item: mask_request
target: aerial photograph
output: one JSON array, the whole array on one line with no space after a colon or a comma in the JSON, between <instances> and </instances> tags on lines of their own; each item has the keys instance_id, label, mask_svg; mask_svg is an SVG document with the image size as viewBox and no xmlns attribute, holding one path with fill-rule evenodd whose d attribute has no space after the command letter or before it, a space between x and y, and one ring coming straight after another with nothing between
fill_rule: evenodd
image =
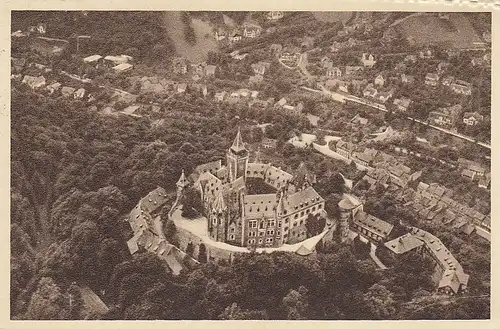
<instances>
[{"instance_id":1,"label":"aerial photograph","mask_svg":"<svg viewBox=\"0 0 500 329\"><path fill-rule=\"evenodd\" d=\"M491 12L243 11L11 11L10 120L10 320L445 320L490 319L491 271Z\"/></svg>"}]
</instances>

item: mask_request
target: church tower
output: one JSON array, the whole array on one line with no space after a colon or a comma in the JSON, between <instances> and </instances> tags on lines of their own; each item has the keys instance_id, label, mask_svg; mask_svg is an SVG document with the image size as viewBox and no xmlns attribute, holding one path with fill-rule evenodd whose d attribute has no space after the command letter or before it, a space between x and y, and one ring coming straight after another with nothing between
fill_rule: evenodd
<instances>
[{"instance_id":1,"label":"church tower","mask_svg":"<svg viewBox=\"0 0 500 329\"><path fill-rule=\"evenodd\" d=\"M248 162L249 156L249 152L245 147L241 137L241 133L238 127L238 131L232 145L227 152L226 156L227 158L227 166L228 170L229 182L232 182L240 177L246 178L246 170Z\"/></svg>"},{"instance_id":2,"label":"church tower","mask_svg":"<svg viewBox=\"0 0 500 329\"><path fill-rule=\"evenodd\" d=\"M211 238L216 241L220 241L225 242L225 236L227 221L226 223L227 207L222 194L222 190L218 192L216 197L211 206L211 210L209 216L207 224L208 224L208 231Z\"/></svg>"}]
</instances>

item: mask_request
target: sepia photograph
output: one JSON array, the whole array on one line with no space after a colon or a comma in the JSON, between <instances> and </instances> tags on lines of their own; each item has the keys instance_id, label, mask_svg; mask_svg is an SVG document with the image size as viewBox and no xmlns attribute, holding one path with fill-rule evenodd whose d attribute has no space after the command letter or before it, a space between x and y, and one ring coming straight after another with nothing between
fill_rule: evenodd
<instances>
[{"instance_id":1,"label":"sepia photograph","mask_svg":"<svg viewBox=\"0 0 500 329\"><path fill-rule=\"evenodd\" d=\"M31 320L454 320L491 319L491 110L492 12L326 11L225 11L11 10L10 17L10 320Z\"/></svg>"}]
</instances>

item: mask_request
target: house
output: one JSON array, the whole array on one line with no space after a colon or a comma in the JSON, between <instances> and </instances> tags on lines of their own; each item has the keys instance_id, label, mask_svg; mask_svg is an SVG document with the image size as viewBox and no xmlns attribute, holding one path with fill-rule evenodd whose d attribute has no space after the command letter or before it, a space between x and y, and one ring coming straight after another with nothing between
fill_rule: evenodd
<instances>
[{"instance_id":1,"label":"house","mask_svg":"<svg viewBox=\"0 0 500 329\"><path fill-rule=\"evenodd\" d=\"M61 93L63 97L74 97L75 90L76 89L71 87L65 86L61 88Z\"/></svg>"},{"instance_id":2,"label":"house","mask_svg":"<svg viewBox=\"0 0 500 329\"><path fill-rule=\"evenodd\" d=\"M95 54L97 55L93 55L83 58L83 60L84 62L90 64L95 64L99 62L103 57L102 56Z\"/></svg>"},{"instance_id":3,"label":"house","mask_svg":"<svg viewBox=\"0 0 500 329\"><path fill-rule=\"evenodd\" d=\"M332 68L328 68L326 72L326 76L330 78L334 78L341 77L342 75L342 71L337 67L330 67Z\"/></svg>"},{"instance_id":4,"label":"house","mask_svg":"<svg viewBox=\"0 0 500 329\"><path fill-rule=\"evenodd\" d=\"M333 66L333 61L327 56L323 56L320 62L322 67L326 69L334 67Z\"/></svg>"},{"instance_id":5,"label":"house","mask_svg":"<svg viewBox=\"0 0 500 329\"><path fill-rule=\"evenodd\" d=\"M126 72L131 70L133 67L134 66L128 63L123 63L118 65L112 68L115 72L120 73Z\"/></svg>"},{"instance_id":6,"label":"house","mask_svg":"<svg viewBox=\"0 0 500 329\"><path fill-rule=\"evenodd\" d=\"M187 84L185 83L179 83L177 86L177 93L182 93L186 92L187 86Z\"/></svg>"},{"instance_id":7,"label":"house","mask_svg":"<svg viewBox=\"0 0 500 329\"><path fill-rule=\"evenodd\" d=\"M411 102L411 99L404 97L400 97L402 98L395 99L393 103L396 107L397 110L401 112L407 112L409 106Z\"/></svg>"},{"instance_id":8,"label":"house","mask_svg":"<svg viewBox=\"0 0 500 329\"><path fill-rule=\"evenodd\" d=\"M482 188L488 189L490 188L491 180L491 174L486 174L485 176L480 178L478 184L478 186Z\"/></svg>"},{"instance_id":9,"label":"house","mask_svg":"<svg viewBox=\"0 0 500 329\"><path fill-rule=\"evenodd\" d=\"M345 75L348 76L356 74L358 72L363 70L363 67L361 66L346 66L345 69Z\"/></svg>"},{"instance_id":10,"label":"house","mask_svg":"<svg viewBox=\"0 0 500 329\"><path fill-rule=\"evenodd\" d=\"M351 159L353 153L356 149L356 145L355 145L352 143L341 140L339 140L336 144L336 152L344 157L348 159Z\"/></svg>"},{"instance_id":11,"label":"house","mask_svg":"<svg viewBox=\"0 0 500 329\"><path fill-rule=\"evenodd\" d=\"M227 33L224 29L220 28L216 28L214 32L214 36L217 41L220 41L226 38L227 37Z\"/></svg>"},{"instance_id":12,"label":"house","mask_svg":"<svg viewBox=\"0 0 500 329\"><path fill-rule=\"evenodd\" d=\"M22 81L23 84L27 84L30 88L35 89L41 88L42 87L46 85L46 80L44 76L40 76L36 77L27 75L25 75Z\"/></svg>"},{"instance_id":13,"label":"house","mask_svg":"<svg viewBox=\"0 0 500 329\"><path fill-rule=\"evenodd\" d=\"M270 63L268 62L260 61L260 62L252 64L251 67L253 71L255 74L264 75L266 71L266 69L269 69L270 65Z\"/></svg>"},{"instance_id":14,"label":"house","mask_svg":"<svg viewBox=\"0 0 500 329\"><path fill-rule=\"evenodd\" d=\"M214 98L216 101L220 102L224 101L225 97L226 97L227 93L226 91L221 91L223 92L219 92L215 93Z\"/></svg>"},{"instance_id":15,"label":"house","mask_svg":"<svg viewBox=\"0 0 500 329\"><path fill-rule=\"evenodd\" d=\"M442 85L446 86L450 86L453 82L454 84L455 78L452 76L446 76L448 77L444 77L441 81Z\"/></svg>"},{"instance_id":16,"label":"house","mask_svg":"<svg viewBox=\"0 0 500 329\"><path fill-rule=\"evenodd\" d=\"M373 86L372 84L368 84L363 91L363 96L365 97L369 97L373 98L376 97L377 93L378 93L377 89L373 88Z\"/></svg>"},{"instance_id":17,"label":"house","mask_svg":"<svg viewBox=\"0 0 500 329\"><path fill-rule=\"evenodd\" d=\"M40 34L44 34L46 33L47 25L44 23L39 23L35 26L30 26L28 29L29 32L32 33L36 32Z\"/></svg>"},{"instance_id":18,"label":"house","mask_svg":"<svg viewBox=\"0 0 500 329\"><path fill-rule=\"evenodd\" d=\"M437 86L439 79L439 75L435 73L427 73L425 77L425 84L433 86Z\"/></svg>"},{"instance_id":19,"label":"house","mask_svg":"<svg viewBox=\"0 0 500 329\"><path fill-rule=\"evenodd\" d=\"M174 74L186 74L187 72L187 64L185 59L181 57L176 57L178 58L174 58L172 62Z\"/></svg>"},{"instance_id":20,"label":"house","mask_svg":"<svg viewBox=\"0 0 500 329\"><path fill-rule=\"evenodd\" d=\"M361 117L358 113L352 120L351 118L351 122L354 123L358 123L362 125L366 125L368 123L368 119Z\"/></svg>"},{"instance_id":21,"label":"house","mask_svg":"<svg viewBox=\"0 0 500 329\"><path fill-rule=\"evenodd\" d=\"M11 35L11 37L17 37L15 38L23 37L27 36L27 34L22 32L21 30L18 30L14 32Z\"/></svg>"},{"instance_id":22,"label":"house","mask_svg":"<svg viewBox=\"0 0 500 329\"><path fill-rule=\"evenodd\" d=\"M247 57L248 55L248 53L243 53L245 54L236 54L233 58L237 60L241 60Z\"/></svg>"},{"instance_id":23,"label":"house","mask_svg":"<svg viewBox=\"0 0 500 329\"><path fill-rule=\"evenodd\" d=\"M433 58L433 54L431 50L429 49L425 50L419 52L419 57L422 59L429 59Z\"/></svg>"},{"instance_id":24,"label":"house","mask_svg":"<svg viewBox=\"0 0 500 329\"><path fill-rule=\"evenodd\" d=\"M358 211L353 217L352 225L352 229L371 241L381 242L387 239L393 228L393 225L382 220L372 215L368 214L363 211Z\"/></svg>"},{"instance_id":25,"label":"house","mask_svg":"<svg viewBox=\"0 0 500 329\"><path fill-rule=\"evenodd\" d=\"M464 81L462 80L456 80L455 82L450 84L451 89L456 93L466 95L471 95L472 93L472 84Z\"/></svg>"},{"instance_id":26,"label":"house","mask_svg":"<svg viewBox=\"0 0 500 329\"><path fill-rule=\"evenodd\" d=\"M235 43L233 42L237 42L241 40L242 40L242 34L237 30L232 32L231 32L228 39L230 40L228 41Z\"/></svg>"},{"instance_id":27,"label":"house","mask_svg":"<svg viewBox=\"0 0 500 329\"><path fill-rule=\"evenodd\" d=\"M53 93L61 88L61 83L57 82L56 82L54 83L53 83L47 86L46 88L49 92L49 94L53 94Z\"/></svg>"},{"instance_id":28,"label":"house","mask_svg":"<svg viewBox=\"0 0 500 329\"><path fill-rule=\"evenodd\" d=\"M73 95L75 99L83 99L83 98L85 95L86 90L83 88L79 88L79 89L75 91Z\"/></svg>"},{"instance_id":29,"label":"house","mask_svg":"<svg viewBox=\"0 0 500 329\"><path fill-rule=\"evenodd\" d=\"M104 56L104 60L108 65L113 66L115 66L120 64L127 63L132 60L132 57L127 55L123 55L115 56L109 55L105 57Z\"/></svg>"},{"instance_id":30,"label":"house","mask_svg":"<svg viewBox=\"0 0 500 329\"><path fill-rule=\"evenodd\" d=\"M374 84L379 86L383 86L385 82L385 79L382 74L379 74L374 80Z\"/></svg>"},{"instance_id":31,"label":"house","mask_svg":"<svg viewBox=\"0 0 500 329\"><path fill-rule=\"evenodd\" d=\"M404 61L405 62L407 62L416 63L417 59L417 56L413 54L409 54L405 56Z\"/></svg>"},{"instance_id":32,"label":"house","mask_svg":"<svg viewBox=\"0 0 500 329\"><path fill-rule=\"evenodd\" d=\"M461 109L461 105L457 105L447 108L440 108L435 111L431 111L429 114L428 120L431 124L435 124L439 126L450 128L455 126L457 118Z\"/></svg>"},{"instance_id":33,"label":"house","mask_svg":"<svg viewBox=\"0 0 500 329\"><path fill-rule=\"evenodd\" d=\"M298 61L300 57L300 52L298 48L294 47L295 48L286 48L280 55L280 59L281 61L292 62L293 65L297 64Z\"/></svg>"},{"instance_id":34,"label":"house","mask_svg":"<svg viewBox=\"0 0 500 329\"><path fill-rule=\"evenodd\" d=\"M267 19L270 20L278 20L282 18L283 18L284 14L283 11L271 11L267 13Z\"/></svg>"},{"instance_id":35,"label":"house","mask_svg":"<svg viewBox=\"0 0 500 329\"><path fill-rule=\"evenodd\" d=\"M414 82L415 80L415 78L413 76L409 75L407 75L403 73L402 75L401 73L401 79L402 83L408 83L410 84Z\"/></svg>"},{"instance_id":36,"label":"house","mask_svg":"<svg viewBox=\"0 0 500 329\"><path fill-rule=\"evenodd\" d=\"M376 63L375 59L373 54L371 54L363 53L361 60L362 63L364 67L367 67L372 68Z\"/></svg>"},{"instance_id":37,"label":"house","mask_svg":"<svg viewBox=\"0 0 500 329\"><path fill-rule=\"evenodd\" d=\"M466 125L473 126L480 122L484 120L484 116L480 114L477 112L465 112L463 116L463 121Z\"/></svg>"},{"instance_id":38,"label":"house","mask_svg":"<svg viewBox=\"0 0 500 329\"><path fill-rule=\"evenodd\" d=\"M243 36L249 38L255 38L260 36L261 32L261 27L255 24L249 23L245 23L244 26Z\"/></svg>"},{"instance_id":39,"label":"house","mask_svg":"<svg viewBox=\"0 0 500 329\"><path fill-rule=\"evenodd\" d=\"M283 48L284 47L280 44L271 44L270 47L270 52L275 55L279 55L281 52Z\"/></svg>"},{"instance_id":40,"label":"house","mask_svg":"<svg viewBox=\"0 0 500 329\"><path fill-rule=\"evenodd\" d=\"M258 84L263 82L263 76L259 74L257 74L255 75L250 77L249 80L249 84Z\"/></svg>"},{"instance_id":41,"label":"house","mask_svg":"<svg viewBox=\"0 0 500 329\"><path fill-rule=\"evenodd\" d=\"M264 138L263 138L262 142L262 146L266 149L275 149L277 145L277 141L276 139Z\"/></svg>"},{"instance_id":42,"label":"house","mask_svg":"<svg viewBox=\"0 0 500 329\"><path fill-rule=\"evenodd\" d=\"M377 95L377 97L380 101L384 103L390 98L393 96L394 91L392 88L391 90L379 92Z\"/></svg>"},{"instance_id":43,"label":"house","mask_svg":"<svg viewBox=\"0 0 500 329\"><path fill-rule=\"evenodd\" d=\"M366 167L371 166L374 158L370 153L360 152L354 152L352 158L354 162L358 164Z\"/></svg>"},{"instance_id":44,"label":"house","mask_svg":"<svg viewBox=\"0 0 500 329\"><path fill-rule=\"evenodd\" d=\"M471 170L467 169L463 169L461 173L461 176L465 178L472 180L470 181L474 180L475 174L476 173Z\"/></svg>"},{"instance_id":45,"label":"house","mask_svg":"<svg viewBox=\"0 0 500 329\"><path fill-rule=\"evenodd\" d=\"M214 76L216 72L216 66L214 65L207 65L205 68L205 74L208 78L210 76Z\"/></svg>"},{"instance_id":46,"label":"house","mask_svg":"<svg viewBox=\"0 0 500 329\"><path fill-rule=\"evenodd\" d=\"M344 92L347 93L349 92L349 83L346 81L339 81L338 86L339 90Z\"/></svg>"}]
</instances>

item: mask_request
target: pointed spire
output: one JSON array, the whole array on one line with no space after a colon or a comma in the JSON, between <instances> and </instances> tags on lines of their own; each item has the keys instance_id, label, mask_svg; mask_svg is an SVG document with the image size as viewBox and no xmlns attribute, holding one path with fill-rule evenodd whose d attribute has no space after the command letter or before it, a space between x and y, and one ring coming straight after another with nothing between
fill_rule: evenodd
<instances>
[{"instance_id":1,"label":"pointed spire","mask_svg":"<svg viewBox=\"0 0 500 329\"><path fill-rule=\"evenodd\" d=\"M238 127L238 131L236 136L230 149L231 150L236 153L241 153L239 152L247 151L242 140L240 129L240 127Z\"/></svg>"},{"instance_id":2,"label":"pointed spire","mask_svg":"<svg viewBox=\"0 0 500 329\"><path fill-rule=\"evenodd\" d=\"M188 182L185 176L184 170L183 169L180 177L177 183L175 184L179 187L181 187L183 188L187 186Z\"/></svg>"},{"instance_id":3,"label":"pointed spire","mask_svg":"<svg viewBox=\"0 0 500 329\"><path fill-rule=\"evenodd\" d=\"M259 163L260 161L260 146L259 146L256 152L256 156L255 163Z\"/></svg>"}]
</instances>

